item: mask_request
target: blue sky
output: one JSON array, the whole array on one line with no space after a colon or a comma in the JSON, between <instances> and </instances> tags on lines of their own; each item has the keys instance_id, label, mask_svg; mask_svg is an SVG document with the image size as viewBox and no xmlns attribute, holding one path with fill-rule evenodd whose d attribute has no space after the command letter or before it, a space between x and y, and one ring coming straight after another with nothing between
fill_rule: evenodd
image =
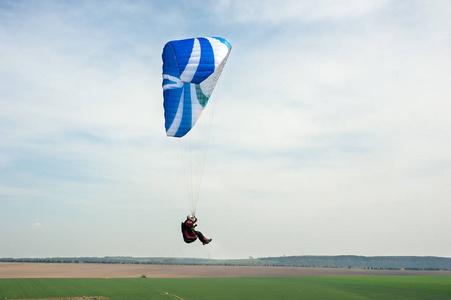
<instances>
[{"instance_id":1,"label":"blue sky","mask_svg":"<svg viewBox=\"0 0 451 300\"><path fill-rule=\"evenodd\" d=\"M289 255L427 255L451 257L450 185L451 153L450 88L451 54L451 4L447 1L347 1L0 1L0 257L102 256L113 255L237 258ZM183 244L178 227L189 211L178 146L165 136L161 84L161 52L166 41L197 36L219 36L229 39L233 48L217 90L217 106L198 207L199 229L214 240L209 246Z\"/></svg>"}]
</instances>

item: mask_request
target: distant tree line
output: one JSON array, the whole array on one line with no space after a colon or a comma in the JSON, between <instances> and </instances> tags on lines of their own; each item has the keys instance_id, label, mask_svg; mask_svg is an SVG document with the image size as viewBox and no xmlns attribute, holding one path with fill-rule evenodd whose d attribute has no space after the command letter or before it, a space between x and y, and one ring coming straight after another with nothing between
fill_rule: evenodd
<instances>
[{"instance_id":1,"label":"distant tree line","mask_svg":"<svg viewBox=\"0 0 451 300\"><path fill-rule=\"evenodd\" d=\"M375 257L357 256L350 256L295 256L277 257L259 258L260 261L267 262L271 262L275 264L287 266L300 266L321 267L344 268L377 269L388 269L399 270L403 269L418 270L451 270L451 258L435 257L398 256L379 256Z\"/></svg>"},{"instance_id":2,"label":"distant tree line","mask_svg":"<svg viewBox=\"0 0 451 300\"><path fill-rule=\"evenodd\" d=\"M366 256L293 256L273 257L255 258L232 260L199 259L191 258L154 258L150 257L138 258L124 256L116 257L109 256L107 257L66 257L62 258L58 257L52 258L0 258L0 262L57 263L86 263L109 264L145 264L168 265L210 265L233 266L274 266L307 267L349 268L379 270L451 270L451 258L434 257L394 256L364 257Z\"/></svg>"}]
</instances>

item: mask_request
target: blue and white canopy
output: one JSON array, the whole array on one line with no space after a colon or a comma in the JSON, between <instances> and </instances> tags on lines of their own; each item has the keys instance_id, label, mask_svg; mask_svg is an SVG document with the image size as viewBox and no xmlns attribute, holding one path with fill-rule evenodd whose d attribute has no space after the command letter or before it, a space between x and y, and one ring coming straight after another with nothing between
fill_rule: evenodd
<instances>
[{"instance_id":1,"label":"blue and white canopy","mask_svg":"<svg viewBox=\"0 0 451 300\"><path fill-rule=\"evenodd\" d=\"M202 37L200 38L193 38L168 42L164 47L162 56L163 62L163 89L165 116L165 125L167 136L176 137L182 137L188 133L195 124L206 105L211 95L229 55L231 48L230 42L225 39L217 37Z\"/></svg>"}]
</instances>

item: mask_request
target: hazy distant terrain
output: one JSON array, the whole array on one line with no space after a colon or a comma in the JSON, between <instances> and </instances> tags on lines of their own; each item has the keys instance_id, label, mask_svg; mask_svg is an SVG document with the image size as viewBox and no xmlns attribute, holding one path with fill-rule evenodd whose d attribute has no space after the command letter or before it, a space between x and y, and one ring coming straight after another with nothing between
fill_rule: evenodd
<instances>
[{"instance_id":1,"label":"hazy distant terrain","mask_svg":"<svg viewBox=\"0 0 451 300\"><path fill-rule=\"evenodd\" d=\"M284 266L309 267L364 269L403 270L451 270L451 258L435 257L399 256L379 256L375 257L357 256L291 256L277 257L255 258L231 260L198 259L192 258L182 258L122 257L67 257L63 258L59 257L49 258L1 258L0 262L28 262L51 263L89 263L112 264L139 264L184 265L207 265L230 266Z\"/></svg>"}]
</instances>

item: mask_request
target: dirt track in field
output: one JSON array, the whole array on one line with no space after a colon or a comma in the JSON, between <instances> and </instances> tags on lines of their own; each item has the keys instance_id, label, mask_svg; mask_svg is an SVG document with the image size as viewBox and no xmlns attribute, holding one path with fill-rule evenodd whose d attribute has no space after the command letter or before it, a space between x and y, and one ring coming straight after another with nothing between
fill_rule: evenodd
<instances>
[{"instance_id":1,"label":"dirt track in field","mask_svg":"<svg viewBox=\"0 0 451 300\"><path fill-rule=\"evenodd\" d=\"M100 264L30 263L0 263L0 278L135 278L144 275L151 278L177 278L200 277L293 277L316 276L368 276L391 275L446 275L451 276L451 271L429 271L375 270L324 268L289 267L239 266L200 266L166 265Z\"/></svg>"},{"instance_id":2,"label":"dirt track in field","mask_svg":"<svg viewBox=\"0 0 451 300\"><path fill-rule=\"evenodd\" d=\"M60 298L37 298L19 299L10 299L13 300L108 300L108 298L100 296L96 296L90 297L82 296L84 297L78 297Z\"/></svg>"}]
</instances>

